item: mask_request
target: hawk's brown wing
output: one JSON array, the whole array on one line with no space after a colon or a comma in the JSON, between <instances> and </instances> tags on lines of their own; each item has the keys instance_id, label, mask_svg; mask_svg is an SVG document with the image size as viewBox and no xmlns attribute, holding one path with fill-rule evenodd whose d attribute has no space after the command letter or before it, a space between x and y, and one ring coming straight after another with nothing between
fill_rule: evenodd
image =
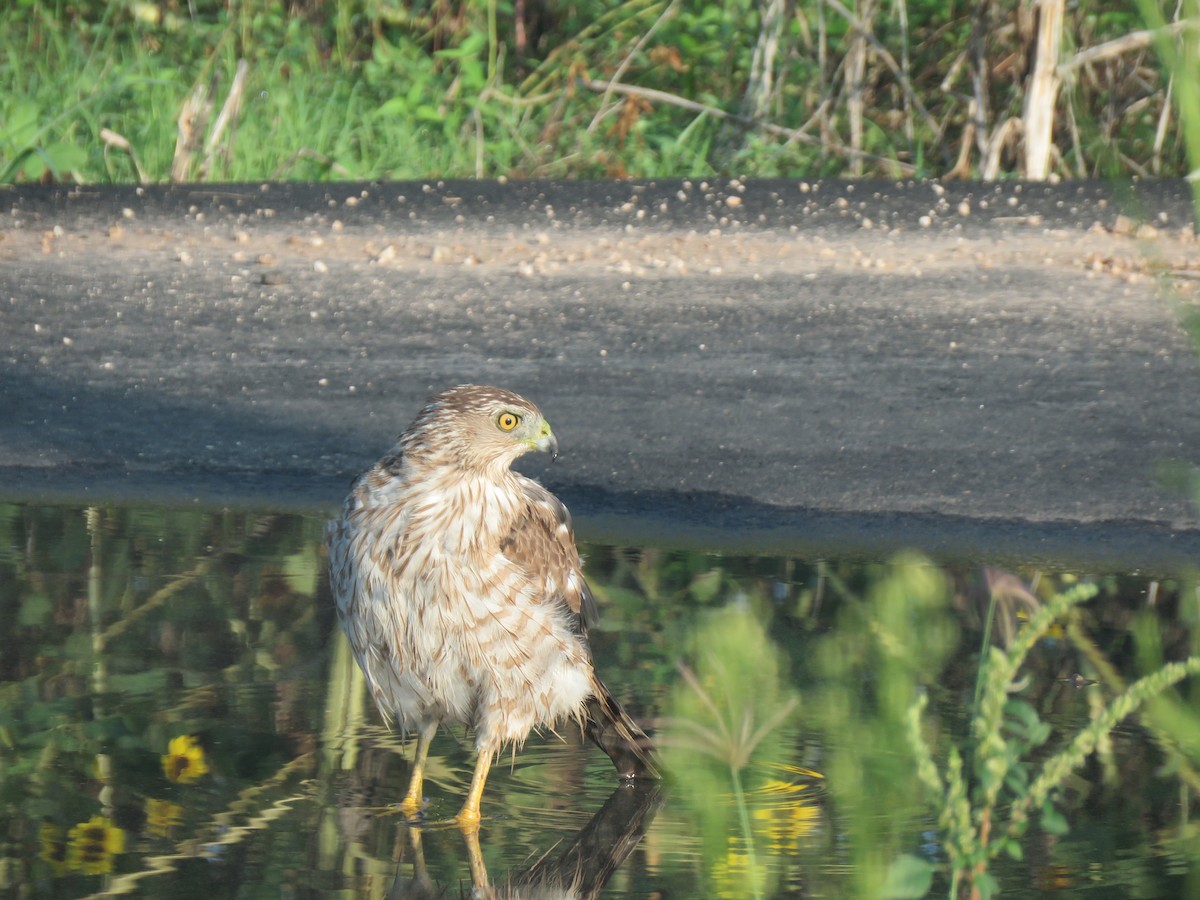
<instances>
[{"instance_id":1,"label":"hawk's brown wing","mask_svg":"<svg viewBox=\"0 0 1200 900\"><path fill-rule=\"evenodd\" d=\"M570 513L561 501L537 482L521 478L526 501L508 536L501 541L500 549L505 556L524 570L533 583L539 586L545 599L560 599L578 618L579 629L582 634L598 619L595 601L583 576L581 562L575 543Z\"/></svg>"},{"instance_id":2,"label":"hawk's brown wing","mask_svg":"<svg viewBox=\"0 0 1200 900\"><path fill-rule=\"evenodd\" d=\"M501 542L501 551L509 560L522 567L533 582L541 587L543 598L560 600L574 613L581 638L598 617L594 598L583 577L581 563L575 543L569 511L553 494L536 482L522 478L522 485L527 501L508 536ZM623 778L658 778L651 741L593 671L592 676L593 695L586 701L584 731L611 759Z\"/></svg>"}]
</instances>

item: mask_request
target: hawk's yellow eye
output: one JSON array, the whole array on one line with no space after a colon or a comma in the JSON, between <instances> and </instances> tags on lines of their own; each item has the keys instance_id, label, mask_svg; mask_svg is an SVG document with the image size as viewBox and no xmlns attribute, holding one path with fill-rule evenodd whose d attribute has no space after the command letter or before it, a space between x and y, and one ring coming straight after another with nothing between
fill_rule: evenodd
<instances>
[{"instance_id":1,"label":"hawk's yellow eye","mask_svg":"<svg viewBox=\"0 0 1200 900\"><path fill-rule=\"evenodd\" d=\"M497 424L500 429L505 432L510 432L520 423L521 419L519 415L511 412L502 412L497 419Z\"/></svg>"}]
</instances>

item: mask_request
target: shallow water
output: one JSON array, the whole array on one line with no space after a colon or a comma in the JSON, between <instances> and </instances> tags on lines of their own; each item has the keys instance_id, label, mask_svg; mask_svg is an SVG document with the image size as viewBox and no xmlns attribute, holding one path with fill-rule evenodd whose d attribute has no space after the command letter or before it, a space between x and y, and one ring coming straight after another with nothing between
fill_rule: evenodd
<instances>
[{"instance_id":1,"label":"shallow water","mask_svg":"<svg viewBox=\"0 0 1200 900\"><path fill-rule=\"evenodd\" d=\"M932 863L934 894L952 890L941 802L922 786L904 723L917 697L927 697L921 728L941 772L954 745L968 758L981 646L1008 646L1054 593L1093 580L1100 594L1064 617L1030 651L1014 693L1049 731L1044 742L1022 746L1011 725L1008 745L1024 749L992 814L997 823L1041 764L1076 735L1120 688L1160 662L1195 653L1200 609L1192 576L993 569L982 559L938 567L911 556L899 560L738 557L656 548L583 546L603 617L590 634L599 672L633 715L661 736L675 777L659 788L619 790L610 762L571 731L537 737L492 768L477 839L448 823L462 801L474 760L468 735L443 729L432 750L422 818L410 822L392 806L404 793L411 749L379 720L335 621L324 579L320 518L285 514L180 509L0 505L0 820L6 820L0 882L9 896L69 897L134 892L149 896L434 896L476 892L529 896L877 896L888 874L903 887L905 865ZM1102 897L1188 895L1200 847L1189 806L1197 769L1200 728L1186 683L1156 718L1123 720L1053 795L1053 807L988 868L1007 896L1056 892Z\"/></svg>"}]
</instances>

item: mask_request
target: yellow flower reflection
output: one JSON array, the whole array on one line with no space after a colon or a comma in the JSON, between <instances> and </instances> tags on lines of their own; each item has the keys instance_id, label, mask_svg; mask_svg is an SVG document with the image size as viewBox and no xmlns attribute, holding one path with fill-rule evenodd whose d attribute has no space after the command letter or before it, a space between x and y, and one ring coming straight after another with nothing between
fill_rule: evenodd
<instances>
[{"instance_id":1,"label":"yellow flower reflection","mask_svg":"<svg viewBox=\"0 0 1200 900\"><path fill-rule=\"evenodd\" d=\"M50 864L54 877L60 877L68 871L68 859L66 838L62 827L52 822L41 822L39 829L40 858Z\"/></svg>"},{"instance_id":2,"label":"yellow flower reflection","mask_svg":"<svg viewBox=\"0 0 1200 900\"><path fill-rule=\"evenodd\" d=\"M97 815L87 822L75 825L70 831L68 837L68 863L71 869L90 875L112 873L114 857L125 851L125 831L113 825L108 817Z\"/></svg>"},{"instance_id":3,"label":"yellow flower reflection","mask_svg":"<svg viewBox=\"0 0 1200 900\"><path fill-rule=\"evenodd\" d=\"M761 878L762 872L752 872L749 856L739 844L738 840L731 836L728 845L726 854L713 862L711 873L712 881L710 887L721 900L728 900L753 896L763 885L752 885L751 880L756 874Z\"/></svg>"},{"instance_id":4,"label":"yellow flower reflection","mask_svg":"<svg viewBox=\"0 0 1200 900\"><path fill-rule=\"evenodd\" d=\"M818 802L819 787L816 782L824 778L821 774L801 767L777 763L774 768L781 774L781 778L770 778L757 790L749 795L755 834L766 838L766 848L777 853L794 849L800 838L810 835L820 826L821 812Z\"/></svg>"},{"instance_id":5,"label":"yellow flower reflection","mask_svg":"<svg viewBox=\"0 0 1200 900\"><path fill-rule=\"evenodd\" d=\"M145 805L148 829L151 834L163 837L169 836L173 829L182 822L183 809L181 805L169 801L147 798Z\"/></svg>"},{"instance_id":6,"label":"yellow flower reflection","mask_svg":"<svg viewBox=\"0 0 1200 900\"><path fill-rule=\"evenodd\" d=\"M800 838L811 834L819 823L820 813L815 805L801 801L756 809L751 813L755 824L754 832L765 837L767 849L780 852L794 849Z\"/></svg>"},{"instance_id":7,"label":"yellow flower reflection","mask_svg":"<svg viewBox=\"0 0 1200 900\"><path fill-rule=\"evenodd\" d=\"M822 795L823 774L810 769L790 764L768 762L757 767L759 772L769 772L757 787L745 792L745 800L749 810L753 848L747 845L743 836L729 833L724 854L715 857L711 864L709 894L724 900L754 896L771 896L778 886L775 882L804 839L812 836L823 826ZM735 795L726 795L731 805L737 801Z\"/></svg>"},{"instance_id":8,"label":"yellow flower reflection","mask_svg":"<svg viewBox=\"0 0 1200 900\"><path fill-rule=\"evenodd\" d=\"M202 747L194 735L180 735L171 740L167 753L162 756L162 763L165 775L171 781L184 784L194 783L209 772L209 767Z\"/></svg>"}]
</instances>

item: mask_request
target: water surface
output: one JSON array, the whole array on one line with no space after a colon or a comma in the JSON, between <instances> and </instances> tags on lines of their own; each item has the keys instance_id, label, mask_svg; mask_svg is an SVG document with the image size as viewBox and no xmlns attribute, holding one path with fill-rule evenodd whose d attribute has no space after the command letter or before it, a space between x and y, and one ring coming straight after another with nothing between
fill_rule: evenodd
<instances>
[{"instance_id":1,"label":"water surface","mask_svg":"<svg viewBox=\"0 0 1200 900\"><path fill-rule=\"evenodd\" d=\"M636 718L661 737L676 776L660 788L620 791L607 757L572 733L537 736L493 768L484 797L482 830L472 839L449 823L465 794L474 760L469 735L443 728L432 750L422 818L410 822L393 807L406 787L411 747L379 720L335 621L325 580L320 518L288 514L162 508L39 506L0 504L0 820L4 821L3 881L7 896L432 896L491 891L526 896L535 882L545 896L870 896L885 882L914 891L905 866L932 864L934 894L951 892L943 801L922 784L906 721L924 697L919 720L935 766L943 773L954 747L969 761L982 648L1010 646L1030 618L1057 593L1091 581L1099 594L1063 617L1030 651L1006 717L1008 746L1019 755L993 812L996 830L1041 763L1072 740L1125 685L1163 662L1195 653L1200 609L1192 576L1178 572L1124 573L991 567L985 558L938 566L922 559L738 557L672 549L585 545L587 571L602 610L591 637L600 675ZM1198 841L1189 801L1200 780L1200 726L1186 681L1163 716L1124 719L1053 794L1051 806L987 868L1007 896L1058 892L1103 897L1185 896L1193 887ZM1040 743L1019 735L1040 722L1048 732Z\"/></svg>"}]
</instances>

